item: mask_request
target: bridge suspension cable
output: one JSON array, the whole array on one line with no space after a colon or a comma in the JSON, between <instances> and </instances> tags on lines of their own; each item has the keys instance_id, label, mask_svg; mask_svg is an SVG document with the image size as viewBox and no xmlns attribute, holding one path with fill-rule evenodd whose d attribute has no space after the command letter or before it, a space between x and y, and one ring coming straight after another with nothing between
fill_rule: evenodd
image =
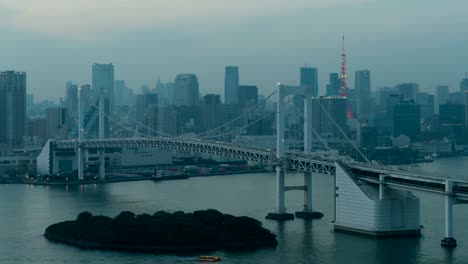
<instances>
[{"instance_id":1,"label":"bridge suspension cable","mask_svg":"<svg viewBox=\"0 0 468 264\"><path fill-rule=\"evenodd\" d=\"M356 151L363 157L366 162L366 163L370 163L370 161L368 159L359 149L350 139L347 135L337 123L327 110L325 108L320 101L321 100L317 100L322 110L326 113L328 117L332 122L338 129L340 132Z\"/></svg>"},{"instance_id":2,"label":"bridge suspension cable","mask_svg":"<svg viewBox=\"0 0 468 264\"><path fill-rule=\"evenodd\" d=\"M322 143L325 148L329 151L331 151L331 149L328 145L328 144L316 131L312 126L312 124L308 123L310 124L308 124L311 130L314 134ZM295 104L293 104L293 106L298 114L303 118L305 119L304 115L302 114Z\"/></svg>"},{"instance_id":3,"label":"bridge suspension cable","mask_svg":"<svg viewBox=\"0 0 468 264\"><path fill-rule=\"evenodd\" d=\"M129 127L122 122L115 119L108 115L103 111L104 116L108 118L109 120L114 122L114 123L119 125L126 130L133 133L135 135L137 135L142 134L139 131ZM151 127L146 126L145 128L150 129L151 131L164 136L169 137L173 137L173 135L170 135L166 133L149 128ZM96 108L97 109L99 109L99 105L98 107L95 103L90 102L90 105ZM137 123L139 122L130 118L130 117L128 118Z\"/></svg>"},{"instance_id":4,"label":"bridge suspension cable","mask_svg":"<svg viewBox=\"0 0 468 264\"><path fill-rule=\"evenodd\" d=\"M207 139L219 137L232 134L234 133L238 133L240 131L257 123L274 114L276 113L274 112L268 112L268 113L264 115L252 122L242 127L236 128L233 129L224 133L210 136L202 137L200 138L203 139ZM286 101L285 104L285 105L292 101L292 97Z\"/></svg>"},{"instance_id":5,"label":"bridge suspension cable","mask_svg":"<svg viewBox=\"0 0 468 264\"><path fill-rule=\"evenodd\" d=\"M254 111L261 105L262 105L268 101L271 97L277 93L277 90L276 90L269 95L261 102L258 103L248 111L228 122L219 126L209 130L196 135L194 136L198 137L202 137L205 135L211 134L213 132L229 125L237 121L246 116Z\"/></svg>"}]
</instances>

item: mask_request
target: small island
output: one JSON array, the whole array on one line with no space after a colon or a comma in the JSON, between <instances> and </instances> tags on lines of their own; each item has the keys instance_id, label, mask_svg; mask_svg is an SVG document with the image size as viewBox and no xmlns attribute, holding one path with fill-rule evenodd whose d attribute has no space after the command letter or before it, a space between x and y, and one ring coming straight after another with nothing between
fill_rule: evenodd
<instances>
[{"instance_id":1,"label":"small island","mask_svg":"<svg viewBox=\"0 0 468 264\"><path fill-rule=\"evenodd\" d=\"M83 212L79 214L76 220L57 223L49 226L44 233L45 237L50 240L75 246L82 248L153 253L167 253L185 251L199 251L237 248L235 249L251 248L277 245L276 235L262 227L261 222L245 216L239 217L221 213L216 210L210 209L189 213L179 212L171 213L159 211L152 215L146 214L135 215L131 212L125 211L113 218L105 216L95 216L88 212Z\"/></svg>"}]
</instances>

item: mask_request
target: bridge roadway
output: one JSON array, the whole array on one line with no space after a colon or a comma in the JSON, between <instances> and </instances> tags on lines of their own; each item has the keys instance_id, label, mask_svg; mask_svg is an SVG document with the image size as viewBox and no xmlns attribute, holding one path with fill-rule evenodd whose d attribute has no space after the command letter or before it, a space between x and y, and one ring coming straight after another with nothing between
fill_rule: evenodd
<instances>
[{"instance_id":1,"label":"bridge roadway","mask_svg":"<svg viewBox=\"0 0 468 264\"><path fill-rule=\"evenodd\" d=\"M278 160L272 150L236 145L223 142L181 138L154 137L152 138L138 138L104 139L85 140L80 143L83 149L111 149L127 147L141 147L165 149L191 151L216 155L254 162L261 164L274 166L281 163L287 169L304 172L309 172L330 175L335 175L335 161L342 158L334 157L323 157L292 152L285 153L284 160ZM412 189L437 193L445 194L445 178L439 177L432 177L425 175L420 175L394 170L388 167L383 167L376 165L342 160L342 163L346 165L356 178L371 184L383 184L397 188ZM453 192L454 198L463 201L468 201L468 183L458 181L454 181L453 186ZM75 149L78 145L77 140L57 140L53 142L56 150L66 150ZM380 175L384 175L384 182L381 182Z\"/></svg>"}]
</instances>

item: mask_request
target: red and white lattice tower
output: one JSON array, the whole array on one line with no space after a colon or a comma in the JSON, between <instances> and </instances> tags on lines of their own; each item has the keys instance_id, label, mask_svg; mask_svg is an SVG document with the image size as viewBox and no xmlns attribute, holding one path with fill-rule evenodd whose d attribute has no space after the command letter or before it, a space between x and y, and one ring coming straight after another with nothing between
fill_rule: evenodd
<instances>
[{"instance_id":1,"label":"red and white lattice tower","mask_svg":"<svg viewBox=\"0 0 468 264\"><path fill-rule=\"evenodd\" d=\"M344 41L344 35L343 33L342 40L342 44L341 63L341 73L340 80L341 78L340 87L340 96L344 97L348 97L347 84L346 65L346 55ZM350 118L352 117L352 113L348 104L347 113L347 117Z\"/></svg>"}]
</instances>

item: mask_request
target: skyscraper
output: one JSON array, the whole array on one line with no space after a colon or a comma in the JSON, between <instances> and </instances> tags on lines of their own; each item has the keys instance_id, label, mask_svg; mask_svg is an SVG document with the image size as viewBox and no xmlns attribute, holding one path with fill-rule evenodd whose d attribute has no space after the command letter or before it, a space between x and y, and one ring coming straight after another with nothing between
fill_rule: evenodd
<instances>
[{"instance_id":1,"label":"skyscraper","mask_svg":"<svg viewBox=\"0 0 468 264\"><path fill-rule=\"evenodd\" d=\"M73 84L70 80L66 84L66 94L64 103L64 107L68 109L68 113L73 119L77 119L78 107L78 86Z\"/></svg>"},{"instance_id":2,"label":"skyscraper","mask_svg":"<svg viewBox=\"0 0 468 264\"><path fill-rule=\"evenodd\" d=\"M340 79L338 73L330 73L329 78L329 83L327 86L326 96L338 96L340 93Z\"/></svg>"},{"instance_id":3,"label":"skyscraper","mask_svg":"<svg viewBox=\"0 0 468 264\"><path fill-rule=\"evenodd\" d=\"M109 101L109 107L110 113L105 113L112 115L114 108L115 104L114 91L114 66L112 63L108 64L99 64L95 63L92 67L92 84L93 94L96 99L102 92Z\"/></svg>"},{"instance_id":4,"label":"skyscraper","mask_svg":"<svg viewBox=\"0 0 468 264\"><path fill-rule=\"evenodd\" d=\"M157 94L152 93L148 93L146 94L141 94L136 96L136 119L139 123L138 126L140 127L140 131L143 133L147 133L148 121L148 119L149 115L153 115L155 119L157 115L149 111L151 107L153 112L155 106L157 111L158 99L158 98Z\"/></svg>"},{"instance_id":5,"label":"skyscraper","mask_svg":"<svg viewBox=\"0 0 468 264\"><path fill-rule=\"evenodd\" d=\"M371 85L370 70L360 70L355 72L355 85L357 104L357 112L358 116L362 116L364 114L370 114L370 108L369 110L370 105L371 91Z\"/></svg>"},{"instance_id":6,"label":"skyscraper","mask_svg":"<svg viewBox=\"0 0 468 264\"><path fill-rule=\"evenodd\" d=\"M300 70L300 85L306 87L310 87L312 94L314 97L318 96L318 85L317 68L305 67L301 67Z\"/></svg>"},{"instance_id":7,"label":"skyscraper","mask_svg":"<svg viewBox=\"0 0 468 264\"><path fill-rule=\"evenodd\" d=\"M94 98L98 98L101 94L104 95L104 111L105 115L104 120L104 136L108 137L110 129L109 124L110 126L109 117L113 116L115 103L114 96L114 66L112 63L108 64L99 64L95 63L92 67L92 86Z\"/></svg>"},{"instance_id":8,"label":"skyscraper","mask_svg":"<svg viewBox=\"0 0 468 264\"><path fill-rule=\"evenodd\" d=\"M0 143L12 145L18 145L22 144L25 133L26 121L26 72L5 71L0 73Z\"/></svg>"},{"instance_id":9,"label":"skyscraper","mask_svg":"<svg viewBox=\"0 0 468 264\"><path fill-rule=\"evenodd\" d=\"M436 87L435 92L435 113L438 114L439 114L440 103L441 104L446 104L449 97L449 87L446 85L440 85Z\"/></svg>"},{"instance_id":10,"label":"skyscraper","mask_svg":"<svg viewBox=\"0 0 468 264\"><path fill-rule=\"evenodd\" d=\"M399 92L403 100L416 100L417 96L417 94L419 91L419 85L414 83L402 83L404 84L399 84L395 87Z\"/></svg>"},{"instance_id":11,"label":"skyscraper","mask_svg":"<svg viewBox=\"0 0 468 264\"><path fill-rule=\"evenodd\" d=\"M460 92L463 92L468 91L468 72L467 75L462 80L460 83Z\"/></svg>"},{"instance_id":12,"label":"skyscraper","mask_svg":"<svg viewBox=\"0 0 468 264\"><path fill-rule=\"evenodd\" d=\"M125 80L115 80L114 85L114 90L115 88L114 95L114 99L115 107L125 105L124 102L125 91L126 87Z\"/></svg>"},{"instance_id":13,"label":"skyscraper","mask_svg":"<svg viewBox=\"0 0 468 264\"><path fill-rule=\"evenodd\" d=\"M413 141L420 133L420 122L421 120L420 105L416 104L412 101L403 101L395 105L393 116L394 122L394 131L393 135L396 137L403 135L407 136Z\"/></svg>"},{"instance_id":14,"label":"skyscraper","mask_svg":"<svg viewBox=\"0 0 468 264\"><path fill-rule=\"evenodd\" d=\"M46 108L46 135L47 139L59 138L64 139L69 132L67 126L68 118L68 112L66 108L58 107L51 108Z\"/></svg>"},{"instance_id":15,"label":"skyscraper","mask_svg":"<svg viewBox=\"0 0 468 264\"><path fill-rule=\"evenodd\" d=\"M174 104L179 106L182 105L191 106L199 104L199 86L197 78L195 74L180 74L175 77L174 94Z\"/></svg>"},{"instance_id":16,"label":"skyscraper","mask_svg":"<svg viewBox=\"0 0 468 264\"><path fill-rule=\"evenodd\" d=\"M239 71L238 66L226 66L225 69L225 78L224 93L225 91L224 99L224 103L229 104L236 104L238 103L238 99L239 77Z\"/></svg>"},{"instance_id":17,"label":"skyscraper","mask_svg":"<svg viewBox=\"0 0 468 264\"><path fill-rule=\"evenodd\" d=\"M256 105L258 102L258 90L257 86L241 85L238 90L238 103L241 107L250 106Z\"/></svg>"},{"instance_id":18,"label":"skyscraper","mask_svg":"<svg viewBox=\"0 0 468 264\"><path fill-rule=\"evenodd\" d=\"M343 97L320 97L312 99L312 126L314 130L319 135L323 138L327 138L340 139L345 138L345 134L347 133L347 98Z\"/></svg>"}]
</instances>

